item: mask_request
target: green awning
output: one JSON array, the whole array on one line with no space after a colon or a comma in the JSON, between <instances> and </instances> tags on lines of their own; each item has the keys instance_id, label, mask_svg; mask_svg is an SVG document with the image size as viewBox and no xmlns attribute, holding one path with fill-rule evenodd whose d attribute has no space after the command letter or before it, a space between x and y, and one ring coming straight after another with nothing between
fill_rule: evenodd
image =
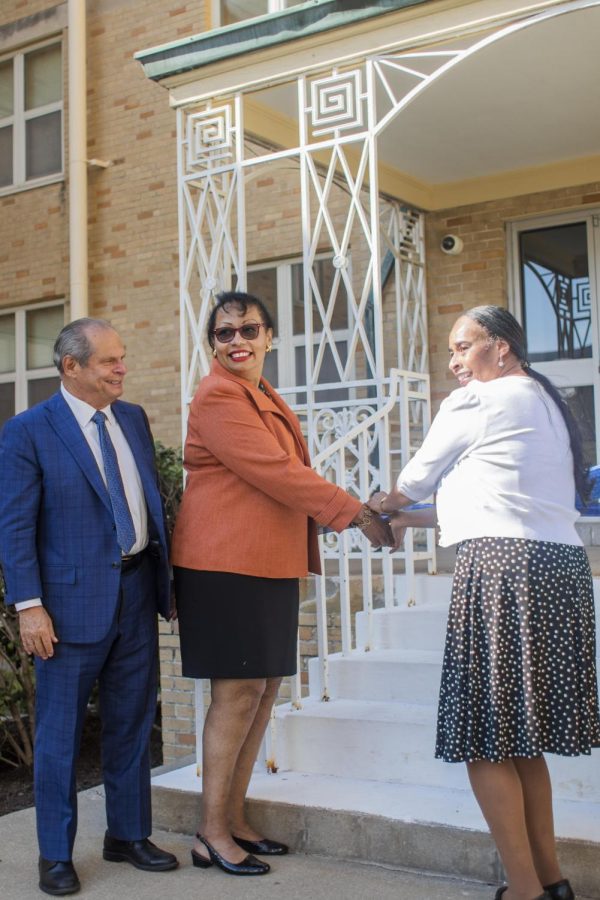
<instances>
[{"instance_id":1,"label":"green awning","mask_svg":"<svg viewBox=\"0 0 600 900\"><path fill-rule=\"evenodd\" d=\"M136 53L134 57L141 62L147 77L156 81L205 66L221 60L304 38L320 33L350 25L405 8L420 5L431 0L311 0L292 8L251 19Z\"/></svg>"}]
</instances>

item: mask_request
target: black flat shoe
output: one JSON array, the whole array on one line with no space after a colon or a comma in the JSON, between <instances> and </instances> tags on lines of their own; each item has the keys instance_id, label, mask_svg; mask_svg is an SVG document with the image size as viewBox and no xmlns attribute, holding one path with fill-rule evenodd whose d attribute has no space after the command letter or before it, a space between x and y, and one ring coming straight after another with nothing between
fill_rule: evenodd
<instances>
[{"instance_id":1,"label":"black flat shoe","mask_svg":"<svg viewBox=\"0 0 600 900\"><path fill-rule=\"evenodd\" d=\"M104 840L103 855L104 860L115 862L127 861L137 868L145 871L156 872L168 871L174 869L178 866L178 860L174 855L157 847L148 839L133 841L126 841L115 839L106 832Z\"/></svg>"},{"instance_id":2,"label":"black flat shoe","mask_svg":"<svg viewBox=\"0 0 600 900\"><path fill-rule=\"evenodd\" d=\"M550 885L544 886L544 889L553 900L575 900L575 895L569 882L566 878Z\"/></svg>"},{"instance_id":3,"label":"black flat shoe","mask_svg":"<svg viewBox=\"0 0 600 900\"><path fill-rule=\"evenodd\" d=\"M270 866L249 854L239 863L233 863L227 860L218 853L206 839L197 833L197 838L206 848L209 854L210 862L216 865L228 874L239 875L262 875L267 874L270 870ZM204 862L204 860L196 854L196 856Z\"/></svg>"},{"instance_id":4,"label":"black flat shoe","mask_svg":"<svg viewBox=\"0 0 600 900\"><path fill-rule=\"evenodd\" d=\"M286 844L265 838L257 841L243 839L232 835L233 840L243 849L252 854L263 855L284 855L289 852L289 848Z\"/></svg>"},{"instance_id":5,"label":"black flat shoe","mask_svg":"<svg viewBox=\"0 0 600 900\"><path fill-rule=\"evenodd\" d=\"M56 896L62 896L75 893L80 890L80 883L72 862L70 861L52 861L39 857L39 886L40 890L48 894Z\"/></svg>"},{"instance_id":6,"label":"black flat shoe","mask_svg":"<svg viewBox=\"0 0 600 900\"><path fill-rule=\"evenodd\" d=\"M494 900L500 900L500 899L504 893L508 890L508 885L507 885L500 887L497 891L495 895Z\"/></svg>"}]
</instances>

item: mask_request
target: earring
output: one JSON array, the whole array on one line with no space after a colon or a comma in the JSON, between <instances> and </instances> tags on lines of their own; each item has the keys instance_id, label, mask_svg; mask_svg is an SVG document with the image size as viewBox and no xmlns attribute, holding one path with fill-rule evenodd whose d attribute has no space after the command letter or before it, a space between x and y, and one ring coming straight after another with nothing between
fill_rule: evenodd
<instances>
[{"instance_id":1,"label":"earring","mask_svg":"<svg viewBox=\"0 0 600 900\"><path fill-rule=\"evenodd\" d=\"M272 346L271 344L266 347L266 352L268 353L272 351Z\"/></svg>"},{"instance_id":2,"label":"earring","mask_svg":"<svg viewBox=\"0 0 600 900\"><path fill-rule=\"evenodd\" d=\"M212 353L213 357L216 357L217 355L216 349L214 348L213 347Z\"/></svg>"},{"instance_id":3,"label":"earring","mask_svg":"<svg viewBox=\"0 0 600 900\"><path fill-rule=\"evenodd\" d=\"M500 359L498 362L498 366L501 368L503 368L505 365L505 363L503 359Z\"/></svg>"}]
</instances>

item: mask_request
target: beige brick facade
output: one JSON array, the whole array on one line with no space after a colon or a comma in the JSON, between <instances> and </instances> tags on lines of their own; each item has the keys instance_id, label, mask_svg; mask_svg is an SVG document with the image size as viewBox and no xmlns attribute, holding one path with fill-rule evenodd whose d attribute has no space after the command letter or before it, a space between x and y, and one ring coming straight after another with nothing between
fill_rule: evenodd
<instances>
[{"instance_id":1,"label":"beige brick facade","mask_svg":"<svg viewBox=\"0 0 600 900\"><path fill-rule=\"evenodd\" d=\"M175 120L165 90L147 80L133 54L142 47L160 44L205 29L205 4L200 0L187 4L157 0L96 0L87 3L88 158L111 162L107 169L90 166L88 187L90 315L106 317L118 328L127 346L129 367L126 398L145 405L155 436L168 444L180 444L177 224ZM68 296L69 264L68 229L68 180L15 193L0 197L0 309ZM35 15L55 5L44 0L6 0L0 10L0 27L20 21L20 33L27 37L27 25L35 22ZM65 61L65 136L69 122L66 95L66 40L63 46Z\"/></svg>"}]
</instances>

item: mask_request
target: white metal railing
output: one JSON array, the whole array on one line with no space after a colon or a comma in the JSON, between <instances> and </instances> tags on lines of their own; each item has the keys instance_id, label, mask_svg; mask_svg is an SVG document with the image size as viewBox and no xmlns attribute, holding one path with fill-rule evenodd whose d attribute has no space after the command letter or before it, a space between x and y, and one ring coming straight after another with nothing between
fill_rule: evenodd
<instances>
[{"instance_id":1,"label":"white metal railing","mask_svg":"<svg viewBox=\"0 0 600 900\"><path fill-rule=\"evenodd\" d=\"M362 592L362 610L366 617L366 638L363 648L368 653L372 644L372 618L374 606L374 580L379 579L383 588L383 604L389 608L404 602L409 606L415 603L415 562L424 561L430 574L436 572L435 537L432 530L426 530L425 549L415 550L413 529L408 530L404 547L397 551L373 548L357 529L349 529L340 534L326 533L321 536L322 575L314 576L316 599L316 620L318 655L318 693L323 701L329 701L329 678L328 665L331 652L349 653L356 649L356 640L353 636L353 588ZM374 489L390 490L397 469L405 465L429 428L430 420L429 375L394 369L387 380L389 391L386 401L345 433L334 439L313 459L313 467L321 474L352 490L362 499L367 499ZM331 641L326 583L329 579L336 584L339 601L339 641ZM269 771L277 770L277 719L273 716L265 740L265 757ZM302 707L301 662L299 652L297 673L291 681L291 704L298 709ZM400 465L393 466L389 449L393 444L393 430L398 432ZM395 575L403 568L405 592L402 599L394 594ZM349 461L353 477L348 479Z\"/></svg>"}]
</instances>

